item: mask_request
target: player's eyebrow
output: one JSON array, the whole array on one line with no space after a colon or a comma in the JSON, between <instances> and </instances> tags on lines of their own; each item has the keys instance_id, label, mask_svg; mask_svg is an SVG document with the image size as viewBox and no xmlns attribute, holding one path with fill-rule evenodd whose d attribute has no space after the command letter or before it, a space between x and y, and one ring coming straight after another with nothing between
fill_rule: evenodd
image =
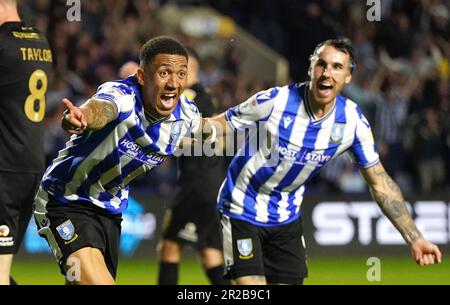
<instances>
[{"instance_id":1,"label":"player's eyebrow","mask_svg":"<svg viewBox=\"0 0 450 305\"><path fill-rule=\"evenodd\" d=\"M187 70L188 68L188 66L184 64L180 66L176 66L171 64L161 64L155 69L157 70L166 69L170 71L181 70Z\"/></svg>"},{"instance_id":2,"label":"player's eyebrow","mask_svg":"<svg viewBox=\"0 0 450 305\"><path fill-rule=\"evenodd\" d=\"M344 64L339 61L334 61L330 63L332 66L336 66L342 68L344 67ZM317 64L324 65L328 65L328 63L323 59L319 58L317 61Z\"/></svg>"},{"instance_id":3,"label":"player's eyebrow","mask_svg":"<svg viewBox=\"0 0 450 305\"><path fill-rule=\"evenodd\" d=\"M158 66L160 67L169 67L169 68L175 65L173 64L171 64L163 63ZM186 68L188 67L187 64L182 64L181 67Z\"/></svg>"}]
</instances>

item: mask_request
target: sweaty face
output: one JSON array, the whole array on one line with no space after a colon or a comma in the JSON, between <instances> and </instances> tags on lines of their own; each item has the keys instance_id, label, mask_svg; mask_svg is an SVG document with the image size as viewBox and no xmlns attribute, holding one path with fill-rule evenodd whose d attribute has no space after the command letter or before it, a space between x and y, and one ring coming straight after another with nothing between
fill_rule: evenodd
<instances>
[{"instance_id":1,"label":"sweaty face","mask_svg":"<svg viewBox=\"0 0 450 305\"><path fill-rule=\"evenodd\" d=\"M312 56L309 73L311 79L309 84L314 102L324 105L328 104L334 101L336 95L340 93L345 85L351 81L350 64L350 60L349 55L331 46L325 45L318 49L318 51Z\"/></svg>"},{"instance_id":2,"label":"sweaty face","mask_svg":"<svg viewBox=\"0 0 450 305\"><path fill-rule=\"evenodd\" d=\"M187 76L187 67L188 63L186 57L181 55L165 54L158 54L146 68L145 66L145 71L138 71L138 79L142 86L143 86L145 109L157 117L164 117L170 115L175 108L182 92L186 84Z\"/></svg>"}]
</instances>

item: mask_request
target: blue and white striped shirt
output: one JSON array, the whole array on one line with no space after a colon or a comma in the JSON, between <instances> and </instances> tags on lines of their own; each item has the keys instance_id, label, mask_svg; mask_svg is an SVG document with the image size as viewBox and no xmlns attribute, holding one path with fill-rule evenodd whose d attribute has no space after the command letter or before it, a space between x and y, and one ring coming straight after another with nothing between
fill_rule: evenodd
<instances>
[{"instance_id":1,"label":"blue and white striped shirt","mask_svg":"<svg viewBox=\"0 0 450 305\"><path fill-rule=\"evenodd\" d=\"M302 201L306 183L330 160L348 150L357 166L367 168L379 163L379 157L374 146L374 142L369 123L362 114L358 106L352 101L342 96L337 96L332 110L319 120L314 117L308 97L308 83L281 86L257 93L245 102L228 110L225 115L231 127L239 130L251 126L258 126L250 129L247 139L231 162L218 196L218 207L221 212L233 218L240 219L261 226L273 226L290 223L300 216L300 206ZM271 139L271 146L265 139ZM266 133L267 137L260 136ZM253 145L258 142L258 146Z\"/></svg>"},{"instance_id":2,"label":"blue and white striped shirt","mask_svg":"<svg viewBox=\"0 0 450 305\"><path fill-rule=\"evenodd\" d=\"M46 171L41 182L41 188L40 192L45 191L61 202L69 204L73 201L92 203L114 214L120 213L126 209L128 202L129 182L139 175L162 163L167 156L172 154L184 136L199 129L200 117L198 110L194 103L182 95L172 114L166 118L152 123L146 118L139 84L136 78L132 76L123 80L105 83L99 87L97 92L91 99L110 101L116 105L118 112L117 118L98 131L85 131L82 135L73 135Z\"/></svg>"}]
</instances>

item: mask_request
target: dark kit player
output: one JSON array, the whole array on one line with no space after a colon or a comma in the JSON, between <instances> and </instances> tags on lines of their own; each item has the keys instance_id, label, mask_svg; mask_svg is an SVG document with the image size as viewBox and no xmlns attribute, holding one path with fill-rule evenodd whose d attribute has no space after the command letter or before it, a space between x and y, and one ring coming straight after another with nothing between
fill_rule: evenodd
<instances>
[{"instance_id":1,"label":"dark kit player","mask_svg":"<svg viewBox=\"0 0 450 305\"><path fill-rule=\"evenodd\" d=\"M0 158L0 284L10 284L10 271L14 254L18 251L31 216L34 195L44 168L43 133L43 127L42 123L45 113L47 87L49 74L52 64L52 55L47 41L43 34L22 22L17 11L17 4L15 0L0 0Z\"/></svg>"}]
</instances>

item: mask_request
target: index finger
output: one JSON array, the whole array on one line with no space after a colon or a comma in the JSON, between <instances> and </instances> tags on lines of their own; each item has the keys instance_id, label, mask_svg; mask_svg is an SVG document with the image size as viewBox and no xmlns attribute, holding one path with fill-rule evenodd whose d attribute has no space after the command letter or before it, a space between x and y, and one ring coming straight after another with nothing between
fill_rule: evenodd
<instances>
[{"instance_id":1,"label":"index finger","mask_svg":"<svg viewBox=\"0 0 450 305\"><path fill-rule=\"evenodd\" d=\"M63 98L63 100L62 100L66 108L70 111L74 109L75 107L72 102L68 99L67 98Z\"/></svg>"}]
</instances>

